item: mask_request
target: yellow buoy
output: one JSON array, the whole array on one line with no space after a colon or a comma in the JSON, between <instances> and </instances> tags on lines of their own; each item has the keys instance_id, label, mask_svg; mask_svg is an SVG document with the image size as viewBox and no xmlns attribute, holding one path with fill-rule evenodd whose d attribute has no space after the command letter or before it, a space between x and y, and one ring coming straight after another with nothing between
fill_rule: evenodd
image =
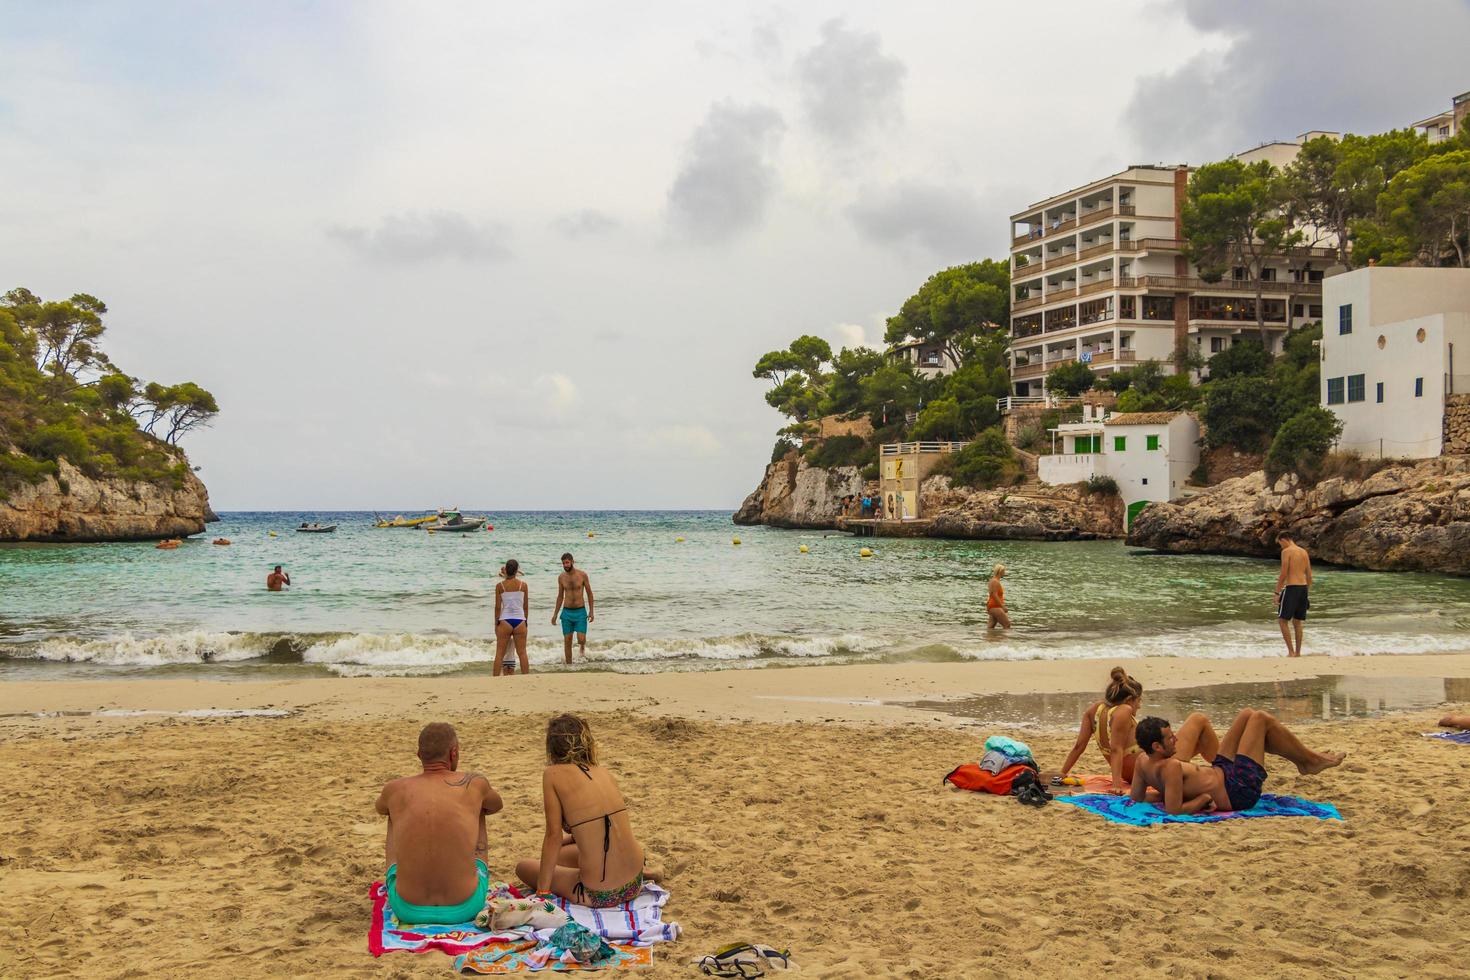
<instances>
[{"instance_id":1,"label":"yellow buoy","mask_svg":"<svg viewBox=\"0 0 1470 980\"><path fill-rule=\"evenodd\" d=\"M587 535L588 538L593 538L596 536L594 532L588 532Z\"/></svg>"},{"instance_id":2,"label":"yellow buoy","mask_svg":"<svg viewBox=\"0 0 1470 980\"><path fill-rule=\"evenodd\" d=\"M860 557L865 558L869 558L873 556L873 553L871 549L866 547L861 548L859 553Z\"/></svg>"},{"instance_id":3,"label":"yellow buoy","mask_svg":"<svg viewBox=\"0 0 1470 980\"><path fill-rule=\"evenodd\" d=\"M278 537L277 532L271 531L267 533L271 537Z\"/></svg>"},{"instance_id":4,"label":"yellow buoy","mask_svg":"<svg viewBox=\"0 0 1470 980\"><path fill-rule=\"evenodd\" d=\"M681 543L685 541L685 537L676 537L675 540L676 543Z\"/></svg>"},{"instance_id":5,"label":"yellow buoy","mask_svg":"<svg viewBox=\"0 0 1470 980\"><path fill-rule=\"evenodd\" d=\"M737 537L732 539L732 545L741 545L741 539Z\"/></svg>"},{"instance_id":6,"label":"yellow buoy","mask_svg":"<svg viewBox=\"0 0 1470 980\"><path fill-rule=\"evenodd\" d=\"M803 544L799 546L799 552L805 554L809 552L809 548L807 544Z\"/></svg>"}]
</instances>

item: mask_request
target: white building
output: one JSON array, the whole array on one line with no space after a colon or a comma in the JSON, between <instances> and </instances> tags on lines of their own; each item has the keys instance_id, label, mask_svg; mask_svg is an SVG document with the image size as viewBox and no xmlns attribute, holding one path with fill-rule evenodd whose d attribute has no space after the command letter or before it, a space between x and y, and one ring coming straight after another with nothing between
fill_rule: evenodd
<instances>
[{"instance_id":1,"label":"white building","mask_svg":"<svg viewBox=\"0 0 1470 980\"><path fill-rule=\"evenodd\" d=\"M1461 129L1470 124L1466 119L1470 114L1470 92L1466 92L1452 98L1450 109L1411 124L1412 128L1425 136L1431 144L1446 141L1455 137Z\"/></svg>"},{"instance_id":2,"label":"white building","mask_svg":"<svg viewBox=\"0 0 1470 980\"><path fill-rule=\"evenodd\" d=\"M1326 312L1321 347L1321 402L1345 423L1338 447L1366 456L1424 458L1441 453L1446 395L1470 392L1470 270L1442 268L1368 267L1328 277L1324 288Z\"/></svg>"},{"instance_id":3,"label":"white building","mask_svg":"<svg viewBox=\"0 0 1470 980\"><path fill-rule=\"evenodd\" d=\"M1167 501L1177 497L1200 460L1200 428L1196 417L1184 412L1123 413L1106 418L1085 418L1082 422L1062 425L1051 431L1060 444L1052 454L1038 457L1038 475L1042 482L1057 485L1080 482L1095 476L1112 477L1128 510L1129 522L1146 503Z\"/></svg>"},{"instance_id":4,"label":"white building","mask_svg":"<svg viewBox=\"0 0 1470 980\"><path fill-rule=\"evenodd\" d=\"M1137 166L1046 199L1011 216L1011 372L1013 397L1041 396L1046 372L1065 362L1080 361L1102 376L1128 368L1140 360L1154 359L1170 372L1176 351L1192 346L1205 359L1223 350L1240 334L1257 332L1254 287L1243 268L1232 269L1217 283L1205 283L1184 257L1180 217L1190 170L1189 166ZM1261 307L1274 351L1288 330L1321 319L1321 280L1337 253L1330 247L1301 247L1266 270ZM1299 143L1267 144L1240 157L1288 161L1299 150Z\"/></svg>"},{"instance_id":5,"label":"white building","mask_svg":"<svg viewBox=\"0 0 1470 980\"><path fill-rule=\"evenodd\" d=\"M890 346L886 354L891 359L911 364L919 373L932 378L952 372L956 369L956 363L942 344L912 340Z\"/></svg>"}]
</instances>

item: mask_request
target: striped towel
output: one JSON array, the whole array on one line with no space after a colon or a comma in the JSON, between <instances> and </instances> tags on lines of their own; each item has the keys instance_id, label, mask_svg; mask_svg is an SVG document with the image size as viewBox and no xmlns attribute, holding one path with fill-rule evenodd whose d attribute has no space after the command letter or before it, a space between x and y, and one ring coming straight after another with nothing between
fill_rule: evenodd
<instances>
[{"instance_id":1,"label":"striped towel","mask_svg":"<svg viewBox=\"0 0 1470 980\"><path fill-rule=\"evenodd\" d=\"M1451 732L1441 731L1436 732L1428 732L1422 733L1423 737L1446 741L1464 745L1470 745L1470 731L1455 731Z\"/></svg>"},{"instance_id":2,"label":"striped towel","mask_svg":"<svg viewBox=\"0 0 1470 980\"><path fill-rule=\"evenodd\" d=\"M641 891L630 902L608 908L596 909L571 903L558 897L554 899L575 921L609 941L636 946L645 946L678 939L682 931L678 923L663 921L662 911L670 896L668 891L655 883L645 881ZM535 934L538 939L547 939L553 930L542 930Z\"/></svg>"}]
</instances>

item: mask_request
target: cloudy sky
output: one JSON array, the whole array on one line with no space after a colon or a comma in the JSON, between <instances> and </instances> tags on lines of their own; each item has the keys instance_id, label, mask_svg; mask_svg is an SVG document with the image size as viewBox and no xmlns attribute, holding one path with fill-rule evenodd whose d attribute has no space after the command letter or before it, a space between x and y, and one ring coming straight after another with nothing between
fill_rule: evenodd
<instances>
[{"instance_id":1,"label":"cloudy sky","mask_svg":"<svg viewBox=\"0 0 1470 980\"><path fill-rule=\"evenodd\" d=\"M749 371L759 354L808 332L842 345L880 342L883 320L935 269L1005 252L1008 212L1135 162L1196 162L1310 129L1378 131L1437 112L1470 86L1470 1L1375 3L1347 0L1282 3L801 3L799 10L726 2L565 3L181 2L0 2L0 288L24 285L49 298L87 290L110 303L108 351L143 379L199 381L224 408L215 426L185 443L220 509L411 508L454 502L473 508L732 507L755 485L780 423Z\"/></svg>"}]
</instances>

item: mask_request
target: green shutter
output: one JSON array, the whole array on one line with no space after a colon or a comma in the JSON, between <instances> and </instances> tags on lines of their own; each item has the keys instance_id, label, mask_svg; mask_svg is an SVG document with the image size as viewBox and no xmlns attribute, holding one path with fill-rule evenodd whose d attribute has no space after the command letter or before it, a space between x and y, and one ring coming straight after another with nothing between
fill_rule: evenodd
<instances>
[{"instance_id":1,"label":"green shutter","mask_svg":"<svg viewBox=\"0 0 1470 980\"><path fill-rule=\"evenodd\" d=\"M1122 436L1114 436L1114 452L1126 452L1126 437Z\"/></svg>"},{"instance_id":2,"label":"green shutter","mask_svg":"<svg viewBox=\"0 0 1470 980\"><path fill-rule=\"evenodd\" d=\"M1146 437L1146 449L1149 451L1154 451L1159 449L1159 436L1155 435L1150 435Z\"/></svg>"}]
</instances>

